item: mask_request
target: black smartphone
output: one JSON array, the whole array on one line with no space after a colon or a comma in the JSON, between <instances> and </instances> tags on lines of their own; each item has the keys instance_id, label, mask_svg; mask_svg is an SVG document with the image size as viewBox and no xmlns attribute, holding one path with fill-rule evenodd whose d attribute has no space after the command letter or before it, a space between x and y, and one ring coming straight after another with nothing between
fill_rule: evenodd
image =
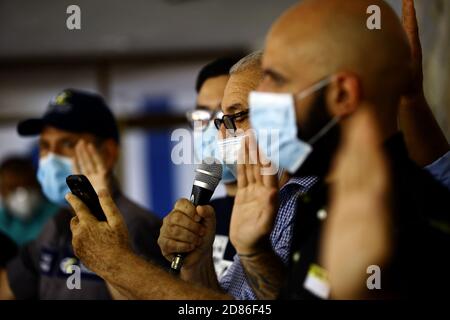
<instances>
[{"instance_id":1,"label":"black smartphone","mask_svg":"<svg viewBox=\"0 0 450 320\"><path fill-rule=\"evenodd\" d=\"M106 221L106 217L102 209L97 195L95 191L87 177L83 175L71 175L66 178L66 182L72 193L78 197L89 209L92 214L100 221Z\"/></svg>"}]
</instances>

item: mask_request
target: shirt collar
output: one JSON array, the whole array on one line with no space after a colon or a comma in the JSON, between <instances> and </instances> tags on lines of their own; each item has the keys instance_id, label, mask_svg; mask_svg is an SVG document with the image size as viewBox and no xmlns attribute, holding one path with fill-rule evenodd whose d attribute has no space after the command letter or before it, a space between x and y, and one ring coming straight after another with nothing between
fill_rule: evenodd
<instances>
[{"instance_id":1,"label":"shirt collar","mask_svg":"<svg viewBox=\"0 0 450 320\"><path fill-rule=\"evenodd\" d=\"M302 176L298 177L293 177L289 179L287 183L282 186L280 190L281 191L288 189L294 186L298 187L298 186L302 188L303 189L308 189L312 186L318 182L319 178L315 176Z\"/></svg>"}]
</instances>

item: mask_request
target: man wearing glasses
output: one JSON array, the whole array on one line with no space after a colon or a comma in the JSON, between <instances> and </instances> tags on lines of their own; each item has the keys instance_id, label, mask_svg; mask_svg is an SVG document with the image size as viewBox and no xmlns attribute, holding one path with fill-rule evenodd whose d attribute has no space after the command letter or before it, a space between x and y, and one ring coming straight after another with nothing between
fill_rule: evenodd
<instances>
[{"instance_id":1,"label":"man wearing glasses","mask_svg":"<svg viewBox=\"0 0 450 320\"><path fill-rule=\"evenodd\" d=\"M268 279L274 275L270 272L274 264L282 266L286 264L289 256L295 205L299 197L317 181L314 177L304 177L291 179L285 174L279 176L280 196L280 206L272 232L267 240L270 248L270 255L265 261L264 265L260 264L255 265L251 258L241 255L235 255L232 263L225 274L217 276L212 272L210 247L214 236L214 218L221 219L220 213L215 212L207 206L195 209L186 199L182 199L177 202L173 210L164 221L159 242L164 256L171 258L174 253L179 252L187 253L180 276L185 280L198 283L217 291L224 291L235 298L246 300L275 298L275 293L252 281L254 273L264 273ZM225 163L224 167L236 174L236 166L232 159L238 152L241 145L241 139L251 127L249 119L248 93L258 87L263 75L261 67L261 52L255 52L243 58L230 69L230 78L227 83L222 102L223 116L214 118L214 127L204 120L203 140L209 140L208 129L212 131L213 141L217 136L217 130L221 131L217 143L221 160ZM228 226L232 208L226 214ZM239 241L235 243L231 237L232 245L239 245ZM196 220L198 216L204 219L200 222ZM237 222L241 217L233 217ZM196 121L202 120L197 116Z\"/></svg>"},{"instance_id":2,"label":"man wearing glasses","mask_svg":"<svg viewBox=\"0 0 450 320\"><path fill-rule=\"evenodd\" d=\"M202 160L208 157L217 157L215 150L216 146L218 131L215 127L214 121L222 117L221 105L225 87L228 81L230 68L239 60L238 58L227 57L217 59L209 63L202 68L197 77L196 85L197 97L197 105L195 109L187 112L186 116L189 123L194 131L194 155L196 163L201 163ZM221 182L225 185L226 196L214 199L210 203L216 214L216 233L214 239L212 252L214 267L218 277L224 274L233 261L233 257L236 252L229 239L229 227L236 189L236 180L235 175L229 167L224 166ZM160 242L162 246L166 245L166 239L160 236ZM167 256L170 262L173 255ZM181 273L186 275L186 272Z\"/></svg>"}]
</instances>

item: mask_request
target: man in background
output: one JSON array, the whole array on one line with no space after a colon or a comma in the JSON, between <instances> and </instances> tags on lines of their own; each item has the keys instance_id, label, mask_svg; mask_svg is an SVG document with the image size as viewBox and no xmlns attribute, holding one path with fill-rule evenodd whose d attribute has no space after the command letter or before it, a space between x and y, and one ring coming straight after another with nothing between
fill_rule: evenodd
<instances>
[{"instance_id":1,"label":"man in background","mask_svg":"<svg viewBox=\"0 0 450 320\"><path fill-rule=\"evenodd\" d=\"M228 57L217 59L209 63L202 68L199 73L196 81L197 105L195 109L187 112L187 118L191 126L194 130L194 154L197 163L208 157L214 157L216 153L218 131L214 124L214 120L223 116L221 109L221 105L226 85L229 79L229 72L232 66L240 59ZM225 185L226 196L211 200L210 204L214 209L216 213L216 233L213 245L213 257L215 269L218 276L224 274L232 262L235 251L229 240L229 226L236 188L236 178L230 168L224 165L221 183Z\"/></svg>"},{"instance_id":2,"label":"man in background","mask_svg":"<svg viewBox=\"0 0 450 320\"><path fill-rule=\"evenodd\" d=\"M65 194L69 191L65 180L68 175L80 173L88 177L94 187L100 184L107 187L123 211L126 224L130 231L130 240L133 250L137 254L158 264L164 264L157 242L161 222L155 215L132 202L122 193L113 172L120 153L118 128L114 116L104 101L99 95L78 90L66 89L50 101L48 108L42 118L23 121L18 126L18 133L23 136L39 136L39 148L40 156L38 172L38 179L44 193L52 202L60 206L60 212L47 223L38 239L21 248L18 256L9 263L1 278L0 298L8 299L110 299L111 295L105 282L81 263L74 255L71 243L70 221L73 215L64 199ZM67 280L73 273L71 266L78 266L81 272L81 289L69 288Z\"/></svg>"}]
</instances>

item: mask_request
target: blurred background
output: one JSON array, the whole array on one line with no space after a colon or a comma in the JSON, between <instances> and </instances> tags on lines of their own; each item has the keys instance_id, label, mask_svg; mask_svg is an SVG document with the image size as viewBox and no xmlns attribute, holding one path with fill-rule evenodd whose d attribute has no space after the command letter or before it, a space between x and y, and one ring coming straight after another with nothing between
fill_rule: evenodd
<instances>
[{"instance_id":1,"label":"blurred background","mask_svg":"<svg viewBox=\"0 0 450 320\"><path fill-rule=\"evenodd\" d=\"M15 127L19 120L41 115L52 97L64 88L77 88L99 92L103 95L120 121L122 136L122 156L117 173L125 193L138 202L163 216L170 210L175 199L189 196L193 175L193 166L187 165L176 166L171 164L170 155L172 144L170 136L174 128L186 127L184 113L195 106L195 78L202 65L217 57L225 55L242 55L263 47L265 35L271 23L296 0L140 0L79 0L75 1L57 0L0 0L0 159L12 154L36 154L36 139L19 138ZM426 94L437 120L449 140L450 131L450 1L446 0L416 0L424 55L424 69ZM66 8L74 3L81 8L81 30L67 30L66 25ZM390 4L401 14L401 0L390 0ZM218 196L224 191L218 190Z\"/></svg>"}]
</instances>

